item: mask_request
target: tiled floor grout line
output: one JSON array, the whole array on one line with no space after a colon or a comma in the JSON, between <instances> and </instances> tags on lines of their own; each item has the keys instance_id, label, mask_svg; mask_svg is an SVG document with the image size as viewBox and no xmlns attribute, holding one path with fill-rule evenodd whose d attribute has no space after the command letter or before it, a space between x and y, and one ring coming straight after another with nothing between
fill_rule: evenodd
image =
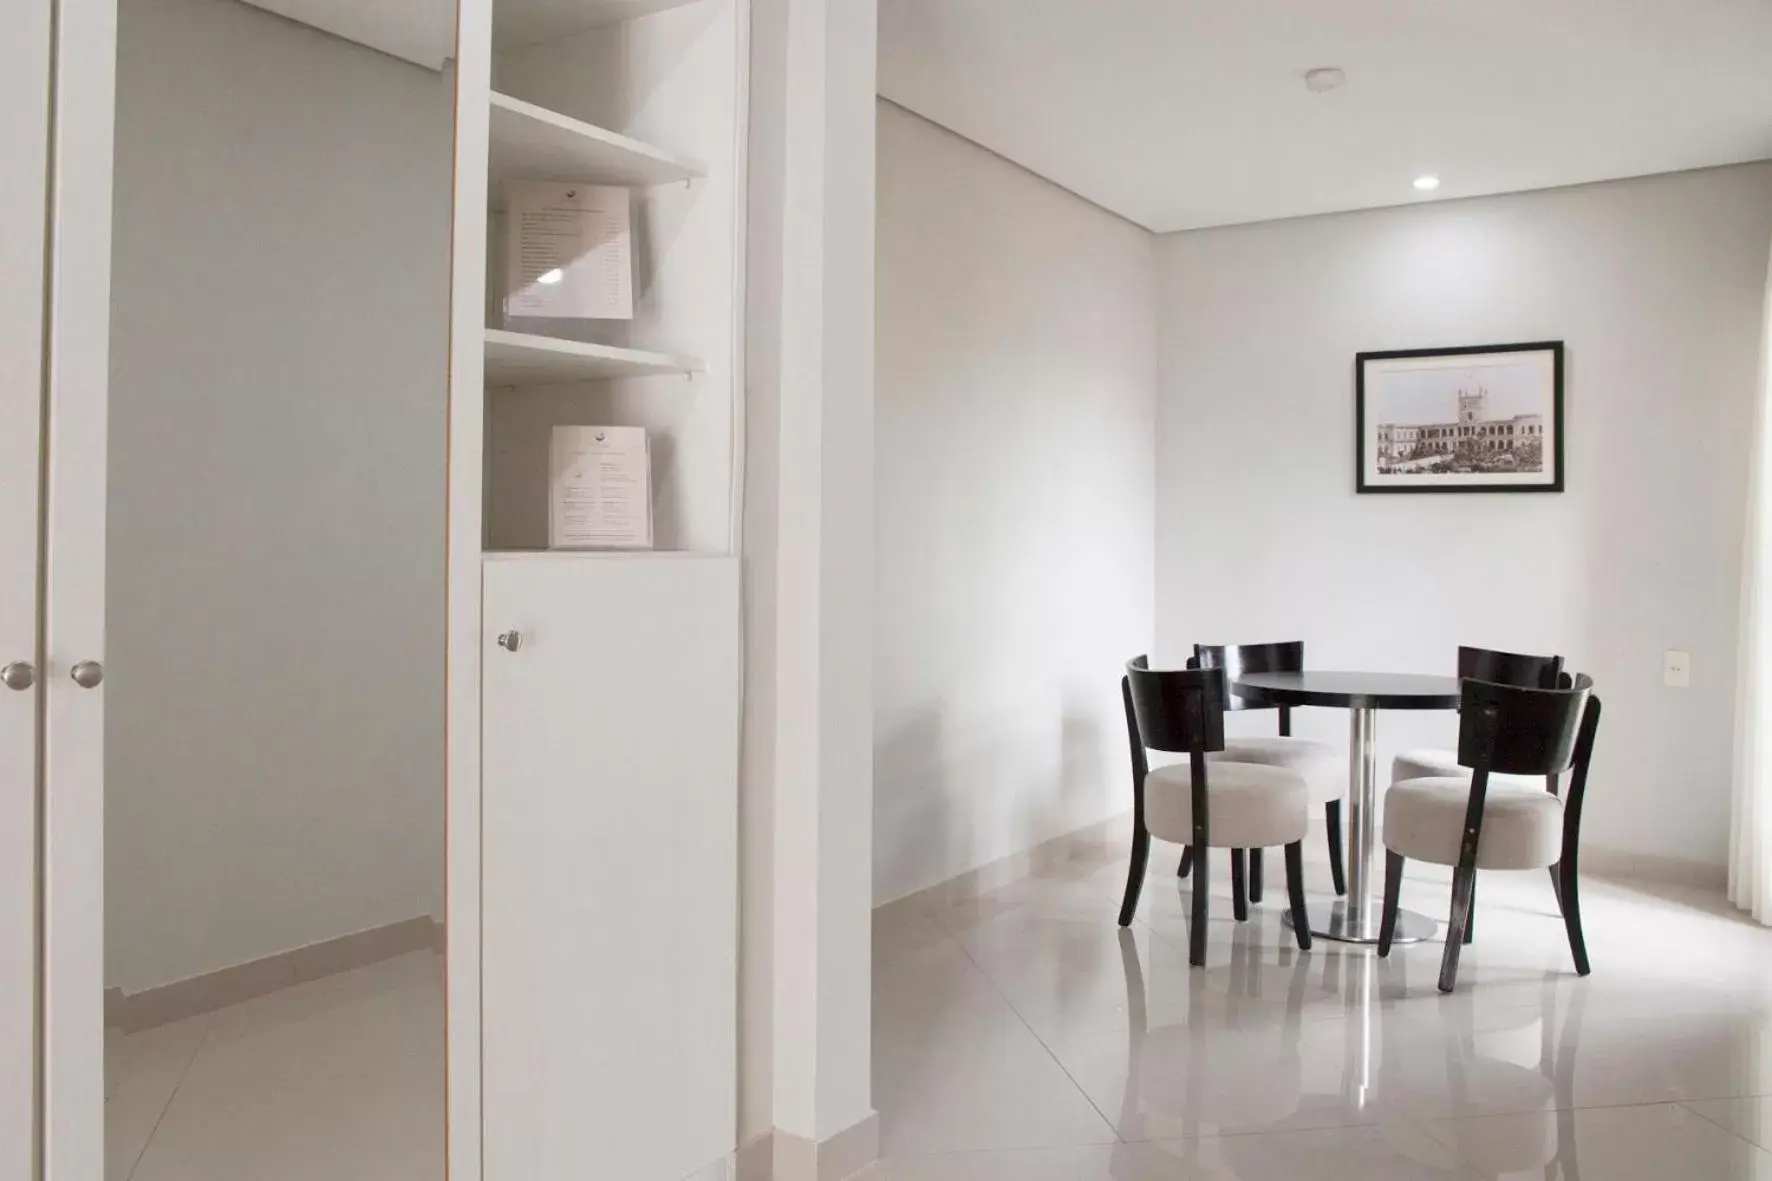
<instances>
[{"instance_id":1,"label":"tiled floor grout line","mask_svg":"<svg viewBox=\"0 0 1772 1181\"><path fill-rule=\"evenodd\" d=\"M1447 1123L1471 1122L1481 1120L1514 1118L1527 1115L1608 1111L1633 1108L1646 1108L1672 1106L1684 1106L1689 1102L1710 1102L1710 1100L1636 1099L1616 1102L1572 1104L1567 1107L1554 1103L1550 1106L1529 1107L1498 1111L1491 1111L1465 1115L1442 1115L1431 1117L1434 1122Z\"/></svg>"},{"instance_id":2,"label":"tiled floor grout line","mask_svg":"<svg viewBox=\"0 0 1772 1181\"><path fill-rule=\"evenodd\" d=\"M956 932L949 936L987 984L1000 998L1017 1020L1059 1069L1070 1084L1104 1123L1116 1143L1127 1143L1116 1121L1103 1112L1053 1050L1032 1026L991 975L977 959Z\"/></svg>"},{"instance_id":3,"label":"tiled floor grout line","mask_svg":"<svg viewBox=\"0 0 1772 1181\"><path fill-rule=\"evenodd\" d=\"M1677 1106L1749 1145L1759 1154L1772 1157L1772 1152L1740 1133L1692 1106L1693 1103L1706 1102L1732 1102L1736 1100L1684 1100L1672 1102Z\"/></svg>"},{"instance_id":4,"label":"tiled floor grout line","mask_svg":"<svg viewBox=\"0 0 1772 1181\"><path fill-rule=\"evenodd\" d=\"M200 1053L206 1045L213 1027L212 1022L206 1022L202 1032L185 1062L157 1115L153 1126L125 1175L125 1181L131 1181L153 1141L165 1117Z\"/></svg>"}]
</instances>

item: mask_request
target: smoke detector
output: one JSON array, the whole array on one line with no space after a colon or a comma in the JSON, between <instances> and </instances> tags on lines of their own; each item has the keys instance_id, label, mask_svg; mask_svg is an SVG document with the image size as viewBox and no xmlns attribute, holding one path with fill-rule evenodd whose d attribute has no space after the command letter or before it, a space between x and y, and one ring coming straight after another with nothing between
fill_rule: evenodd
<instances>
[{"instance_id":1,"label":"smoke detector","mask_svg":"<svg viewBox=\"0 0 1772 1181\"><path fill-rule=\"evenodd\" d=\"M1305 74L1304 78L1307 89L1318 93L1331 91L1339 88L1346 83L1346 74L1342 69L1331 67L1309 69Z\"/></svg>"}]
</instances>

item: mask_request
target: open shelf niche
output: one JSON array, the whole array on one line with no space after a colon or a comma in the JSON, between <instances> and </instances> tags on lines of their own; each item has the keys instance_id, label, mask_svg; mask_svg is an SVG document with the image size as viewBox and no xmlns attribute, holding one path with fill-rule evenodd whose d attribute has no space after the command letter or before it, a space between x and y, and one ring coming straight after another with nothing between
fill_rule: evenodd
<instances>
[{"instance_id":1,"label":"open shelf niche","mask_svg":"<svg viewBox=\"0 0 1772 1181\"><path fill-rule=\"evenodd\" d=\"M586 30L634 20L661 11L697 1L693 0L499 0L494 9L493 43L496 50L504 51L552 41Z\"/></svg>"},{"instance_id":2,"label":"open shelf niche","mask_svg":"<svg viewBox=\"0 0 1772 1181\"><path fill-rule=\"evenodd\" d=\"M733 549L737 428L738 225L740 204L737 0L605 3L553 0L496 0L489 123L485 466L483 484L483 534L486 551L514 556L546 552L549 438L554 425L634 425L646 427L651 438L655 552L730 553ZM501 306L504 247L503 185L519 178L625 185L632 188L635 316L632 321L504 319Z\"/></svg>"}]
</instances>

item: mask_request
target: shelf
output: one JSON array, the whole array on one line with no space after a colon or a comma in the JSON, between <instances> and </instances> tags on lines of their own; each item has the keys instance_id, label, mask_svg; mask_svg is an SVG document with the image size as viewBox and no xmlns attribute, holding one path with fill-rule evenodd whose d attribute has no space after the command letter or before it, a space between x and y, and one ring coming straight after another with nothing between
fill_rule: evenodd
<instances>
[{"instance_id":1,"label":"shelf","mask_svg":"<svg viewBox=\"0 0 1772 1181\"><path fill-rule=\"evenodd\" d=\"M494 48L501 51L549 41L588 29L623 22L689 3L694 0L498 0L494 5Z\"/></svg>"},{"instance_id":2,"label":"shelf","mask_svg":"<svg viewBox=\"0 0 1772 1181\"><path fill-rule=\"evenodd\" d=\"M587 343L489 328L485 333L485 382L494 386L561 384L585 381L671 375L690 375L701 370L701 362L692 358L654 352Z\"/></svg>"},{"instance_id":3,"label":"shelf","mask_svg":"<svg viewBox=\"0 0 1772 1181\"><path fill-rule=\"evenodd\" d=\"M682 561L724 560L731 556L725 553L676 550L546 550L488 549L482 555L484 562L584 562L653 560Z\"/></svg>"},{"instance_id":4,"label":"shelf","mask_svg":"<svg viewBox=\"0 0 1772 1181\"><path fill-rule=\"evenodd\" d=\"M647 186L704 177L707 169L699 163L661 150L645 143L496 92L491 94L489 179L494 188L512 180L561 180L633 186Z\"/></svg>"}]
</instances>

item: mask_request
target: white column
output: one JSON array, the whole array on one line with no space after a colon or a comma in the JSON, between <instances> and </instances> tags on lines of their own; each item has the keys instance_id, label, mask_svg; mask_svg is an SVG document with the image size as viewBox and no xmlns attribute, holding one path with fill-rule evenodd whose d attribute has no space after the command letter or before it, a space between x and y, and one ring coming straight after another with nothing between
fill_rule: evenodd
<instances>
[{"instance_id":1,"label":"white column","mask_svg":"<svg viewBox=\"0 0 1772 1181\"><path fill-rule=\"evenodd\" d=\"M816 1145L872 1124L869 1072L871 1003L873 406L875 0L754 0L748 354L750 448L747 457L747 659L743 1131L772 1125L778 1136Z\"/></svg>"}]
</instances>

